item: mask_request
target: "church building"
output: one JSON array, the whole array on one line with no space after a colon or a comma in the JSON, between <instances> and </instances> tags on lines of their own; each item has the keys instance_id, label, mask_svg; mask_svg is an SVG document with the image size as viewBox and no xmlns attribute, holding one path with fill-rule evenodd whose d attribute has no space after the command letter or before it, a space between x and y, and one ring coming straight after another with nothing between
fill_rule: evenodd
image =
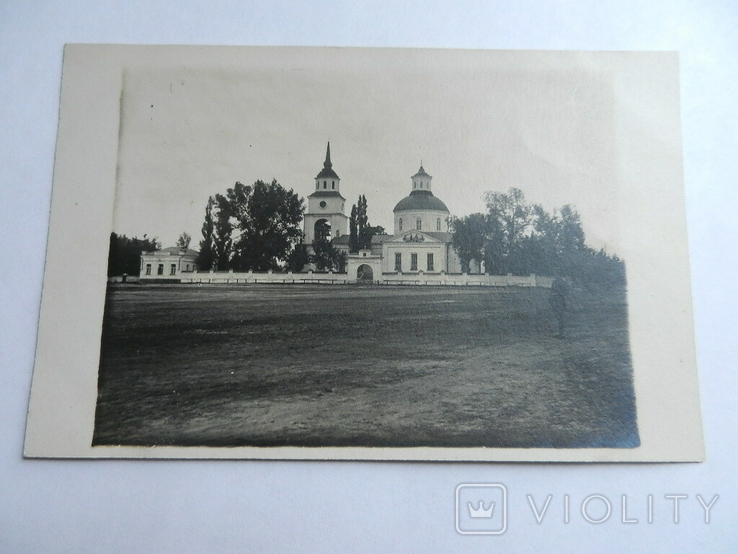
<instances>
[{"instance_id":1,"label":"church building","mask_svg":"<svg viewBox=\"0 0 738 554\"><path fill-rule=\"evenodd\" d=\"M349 255L348 272L354 278L374 280L380 279L382 274L424 274L461 273L461 263L451 244L453 234L449 230L450 212L444 203L432 193L432 177L426 172L421 163L419 170L411 179L409 194L398 202L393 210L394 226L393 235L374 235L370 249ZM315 191L308 196L308 206L304 221L305 242L309 245L318 238L328 238L336 248L348 252L347 217L345 213L345 199L340 193L340 179L333 169L330 157L330 144L328 144L324 166L315 179ZM472 263L472 272L480 272L479 264Z\"/></svg>"}]
</instances>

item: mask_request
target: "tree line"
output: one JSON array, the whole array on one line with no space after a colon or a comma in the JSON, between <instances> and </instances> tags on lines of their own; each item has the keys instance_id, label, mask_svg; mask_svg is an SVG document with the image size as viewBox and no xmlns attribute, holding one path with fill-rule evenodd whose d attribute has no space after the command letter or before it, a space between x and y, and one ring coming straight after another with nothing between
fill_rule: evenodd
<instances>
[{"instance_id":1,"label":"tree line","mask_svg":"<svg viewBox=\"0 0 738 554\"><path fill-rule=\"evenodd\" d=\"M580 216L570 204L548 212L540 205L527 203L522 190L511 187L507 193L487 192L484 196L487 213L476 213L460 218L452 218L450 223L453 233L452 244L459 257L464 271L468 272L471 260L484 261L486 273L523 275L532 274L569 277L578 281L591 282L623 283L625 278L624 264L617 256L607 254L604 249L596 250L586 245Z\"/></svg>"},{"instance_id":2,"label":"tree line","mask_svg":"<svg viewBox=\"0 0 738 554\"><path fill-rule=\"evenodd\" d=\"M623 283L625 278L624 263L616 256L587 246L579 214L570 204L548 212L540 205L527 203L521 189L511 188L507 193L487 192L484 197L486 212L451 218L452 245L460 260L463 271L469 272L471 260L484 261L486 273L497 274L566 276L581 281ZM304 200L292 190L287 190L274 180L269 183L260 180L249 186L237 182L223 194L217 193L209 197L205 210L197 263L200 270L266 271L287 269L297 273L310 263L320 271L346 272L347 253L333 244L328 236L319 236L312 245L303 244L304 236L301 226L305 209ZM139 274L141 252L162 249L158 239L128 237L111 233L107 275ZM371 248L373 236L386 233L383 227L369 224L366 196L361 195L350 211L348 247L350 253ZM176 245L188 249L191 237L183 232Z\"/></svg>"}]
</instances>

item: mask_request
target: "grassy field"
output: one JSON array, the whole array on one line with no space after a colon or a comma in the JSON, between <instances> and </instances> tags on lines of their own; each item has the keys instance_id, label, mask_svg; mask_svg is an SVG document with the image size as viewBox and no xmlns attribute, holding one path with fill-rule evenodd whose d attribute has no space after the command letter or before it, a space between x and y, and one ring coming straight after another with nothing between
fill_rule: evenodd
<instances>
[{"instance_id":1,"label":"grassy field","mask_svg":"<svg viewBox=\"0 0 738 554\"><path fill-rule=\"evenodd\" d=\"M638 443L624 290L572 291L565 338L554 337L554 320L546 289L268 285L110 285L104 322L94 445L331 446L637 447Z\"/></svg>"}]
</instances>

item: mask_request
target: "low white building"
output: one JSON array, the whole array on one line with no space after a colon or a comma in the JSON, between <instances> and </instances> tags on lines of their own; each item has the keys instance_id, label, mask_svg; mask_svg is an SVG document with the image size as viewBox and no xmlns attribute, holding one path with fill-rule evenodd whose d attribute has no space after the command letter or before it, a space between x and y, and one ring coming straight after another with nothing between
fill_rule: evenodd
<instances>
[{"instance_id":1,"label":"low white building","mask_svg":"<svg viewBox=\"0 0 738 554\"><path fill-rule=\"evenodd\" d=\"M189 249L184 249L177 247L172 247L152 252L142 252L140 264L140 282L181 282L182 277L197 271L196 260L199 252Z\"/></svg>"}]
</instances>

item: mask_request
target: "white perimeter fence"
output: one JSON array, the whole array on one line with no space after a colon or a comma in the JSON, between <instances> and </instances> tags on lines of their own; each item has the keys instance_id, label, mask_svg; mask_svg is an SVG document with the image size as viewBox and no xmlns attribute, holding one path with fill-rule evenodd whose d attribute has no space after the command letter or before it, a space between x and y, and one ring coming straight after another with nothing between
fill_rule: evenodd
<instances>
[{"instance_id":1,"label":"white perimeter fence","mask_svg":"<svg viewBox=\"0 0 738 554\"><path fill-rule=\"evenodd\" d=\"M420 272L411 274L385 273L377 279L365 282L382 285L426 285L449 286L478 286L501 287L509 286L550 288L554 278L534 275L525 276L476 274L461 274L427 273ZM290 272L244 272L225 271L221 272L200 272L182 273L181 283L242 284L270 283L277 284L343 284L358 283L356 279L344 273L320 272L294 273Z\"/></svg>"}]
</instances>

